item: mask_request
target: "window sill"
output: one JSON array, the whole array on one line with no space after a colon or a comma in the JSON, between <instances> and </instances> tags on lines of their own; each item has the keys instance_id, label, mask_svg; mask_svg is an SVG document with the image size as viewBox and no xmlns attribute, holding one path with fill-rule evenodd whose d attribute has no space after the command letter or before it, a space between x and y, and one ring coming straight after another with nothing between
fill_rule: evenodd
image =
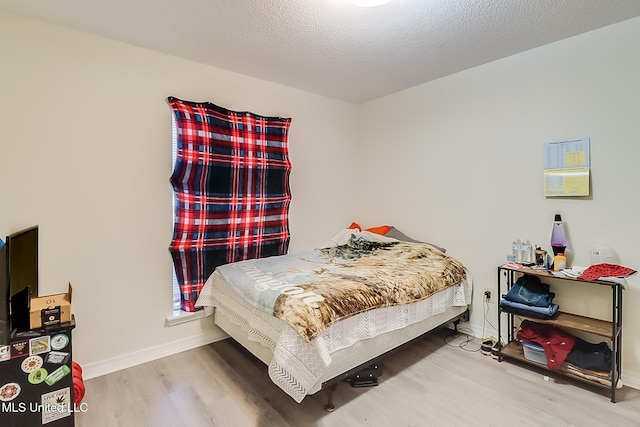
<instances>
[{"instance_id":1,"label":"window sill","mask_svg":"<svg viewBox=\"0 0 640 427\"><path fill-rule=\"evenodd\" d=\"M172 315L167 317L166 320L168 326L173 326L184 323L200 319L211 316L213 313L213 307L205 307L204 310L194 312L190 312L180 311L176 312Z\"/></svg>"}]
</instances>

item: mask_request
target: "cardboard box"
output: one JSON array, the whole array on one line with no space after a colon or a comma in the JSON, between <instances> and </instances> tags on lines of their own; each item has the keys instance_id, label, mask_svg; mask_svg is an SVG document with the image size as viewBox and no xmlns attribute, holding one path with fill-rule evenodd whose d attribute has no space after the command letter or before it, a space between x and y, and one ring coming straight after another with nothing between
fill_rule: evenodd
<instances>
[{"instance_id":1,"label":"cardboard box","mask_svg":"<svg viewBox=\"0 0 640 427\"><path fill-rule=\"evenodd\" d=\"M69 282L67 293L31 298L30 305L30 329L56 325L62 323L71 321L72 295L72 287Z\"/></svg>"}]
</instances>

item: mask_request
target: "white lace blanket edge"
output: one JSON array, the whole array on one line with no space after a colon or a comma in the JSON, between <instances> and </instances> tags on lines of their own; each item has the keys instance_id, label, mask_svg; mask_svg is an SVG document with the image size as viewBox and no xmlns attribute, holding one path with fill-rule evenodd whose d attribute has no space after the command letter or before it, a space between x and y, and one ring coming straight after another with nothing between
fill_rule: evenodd
<instances>
[{"instance_id":1,"label":"white lace blanket edge","mask_svg":"<svg viewBox=\"0 0 640 427\"><path fill-rule=\"evenodd\" d=\"M450 306L467 306L471 303L472 281L467 271L467 281L448 288L418 303L393 306L372 310L346 319L330 327L311 342L307 342L285 322L258 309L244 301L226 282L222 276L214 272L204 286L196 303L197 307L211 306L216 308L216 315L223 315L247 333L249 339L257 342L273 351L273 357L269 365L268 370L271 380L296 401L300 403L322 376L323 372L331 362L331 353L350 346L362 339L371 338L383 333L399 329L445 311Z\"/></svg>"}]
</instances>

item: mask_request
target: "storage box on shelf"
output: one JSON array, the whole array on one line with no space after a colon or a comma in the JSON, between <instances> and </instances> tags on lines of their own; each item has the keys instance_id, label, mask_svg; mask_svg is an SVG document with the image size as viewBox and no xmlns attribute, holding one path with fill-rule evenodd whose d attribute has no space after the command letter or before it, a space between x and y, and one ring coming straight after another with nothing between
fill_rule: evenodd
<instances>
[{"instance_id":1,"label":"storage box on shelf","mask_svg":"<svg viewBox=\"0 0 640 427\"><path fill-rule=\"evenodd\" d=\"M555 281L560 287L563 282L570 281L579 282L596 286L605 286L611 288L611 297L612 317L609 321L558 311L552 318L546 319L531 317L518 313L518 318L527 318L535 322L553 325L569 331L582 331L606 339L610 344L612 353L610 370L606 378L593 379L581 375L570 369L561 369L553 372L594 385L608 389L611 402L616 402L616 388L621 382L622 324L622 286L618 283L597 280L593 281L588 281L567 277L558 277L548 271L525 267L517 268L510 264L506 264L498 267L498 295L505 294L516 282L517 277L526 274L538 277L542 280L547 279ZM540 354L535 354L534 349L528 348L516 339L517 326L513 314L499 306L498 311L498 342L507 342L499 354L498 360L501 361L507 358L520 361L538 366L546 367L546 359L541 361ZM506 319L506 338L502 333L502 318Z\"/></svg>"},{"instance_id":2,"label":"storage box on shelf","mask_svg":"<svg viewBox=\"0 0 640 427\"><path fill-rule=\"evenodd\" d=\"M71 321L72 301L72 286L69 282L67 293L57 294L31 298L30 309L30 327L31 329L55 325Z\"/></svg>"},{"instance_id":3,"label":"storage box on shelf","mask_svg":"<svg viewBox=\"0 0 640 427\"><path fill-rule=\"evenodd\" d=\"M543 364L546 364L546 356L544 350L542 346L536 343L523 341L522 344L524 355L525 358L531 361Z\"/></svg>"}]
</instances>

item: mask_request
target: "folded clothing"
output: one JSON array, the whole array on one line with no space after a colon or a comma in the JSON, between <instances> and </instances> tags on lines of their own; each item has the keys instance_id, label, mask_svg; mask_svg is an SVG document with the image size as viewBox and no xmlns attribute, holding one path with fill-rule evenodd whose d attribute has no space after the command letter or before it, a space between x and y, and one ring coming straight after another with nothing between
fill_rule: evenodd
<instances>
[{"instance_id":1,"label":"folded clothing","mask_svg":"<svg viewBox=\"0 0 640 427\"><path fill-rule=\"evenodd\" d=\"M584 369L602 372L607 372L611 370L612 354L611 350L606 342L601 342L596 344L590 343L576 336L576 339L573 349L567 356L566 361Z\"/></svg>"},{"instance_id":2,"label":"folded clothing","mask_svg":"<svg viewBox=\"0 0 640 427\"><path fill-rule=\"evenodd\" d=\"M510 288L508 292L504 297L506 300L531 306L540 307L548 307L552 304L555 294L549 291L549 285L540 282L540 279L536 276L524 275L519 277L515 284Z\"/></svg>"},{"instance_id":3,"label":"folded clothing","mask_svg":"<svg viewBox=\"0 0 640 427\"><path fill-rule=\"evenodd\" d=\"M566 356L565 361L574 367L563 365L565 369L579 369L584 370L584 374L605 376L603 378L608 378L611 370L612 352L606 342L602 342L595 344L586 341L576 336L572 350ZM536 341L522 341L522 345L540 352L544 352L544 347ZM525 336L525 334L521 334L518 336Z\"/></svg>"},{"instance_id":4,"label":"folded clothing","mask_svg":"<svg viewBox=\"0 0 640 427\"><path fill-rule=\"evenodd\" d=\"M575 337L561 329L551 325L538 323L528 320L523 320L517 333L517 338L522 341L532 341L541 345L544 349L547 360L547 367L551 370L558 370L573 348L575 341Z\"/></svg>"},{"instance_id":5,"label":"folded clothing","mask_svg":"<svg viewBox=\"0 0 640 427\"><path fill-rule=\"evenodd\" d=\"M554 316L559 309L559 305L552 303L548 306L544 307L531 306L526 304L510 301L506 299L500 299L500 306L508 311L513 312L517 314L527 315L538 318L550 318Z\"/></svg>"}]
</instances>

